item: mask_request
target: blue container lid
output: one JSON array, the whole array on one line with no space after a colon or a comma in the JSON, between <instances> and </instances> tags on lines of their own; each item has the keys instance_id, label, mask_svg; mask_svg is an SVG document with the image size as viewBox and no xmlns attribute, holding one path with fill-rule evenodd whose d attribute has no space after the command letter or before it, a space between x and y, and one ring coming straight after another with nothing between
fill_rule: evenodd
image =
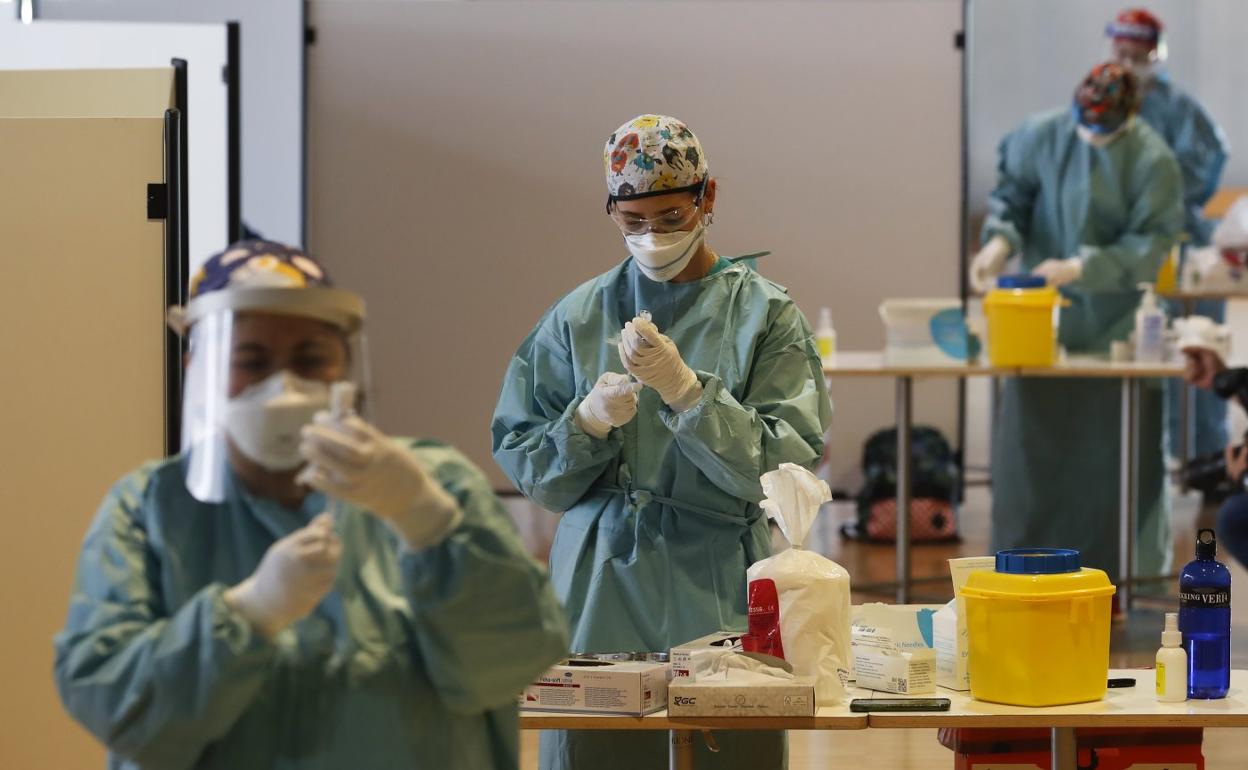
<instances>
[{"instance_id":1,"label":"blue container lid","mask_svg":"<svg viewBox=\"0 0 1248 770\"><path fill-rule=\"evenodd\" d=\"M997 573L1020 574L1056 574L1078 572L1082 569L1079 550L1067 549L1035 548L1000 550L996 555L995 569Z\"/></svg>"},{"instance_id":2,"label":"blue container lid","mask_svg":"<svg viewBox=\"0 0 1248 770\"><path fill-rule=\"evenodd\" d=\"M997 287L1001 289L1027 289L1044 288L1047 282L1045 278L1041 276L1029 274L1011 274L999 276L997 280Z\"/></svg>"}]
</instances>

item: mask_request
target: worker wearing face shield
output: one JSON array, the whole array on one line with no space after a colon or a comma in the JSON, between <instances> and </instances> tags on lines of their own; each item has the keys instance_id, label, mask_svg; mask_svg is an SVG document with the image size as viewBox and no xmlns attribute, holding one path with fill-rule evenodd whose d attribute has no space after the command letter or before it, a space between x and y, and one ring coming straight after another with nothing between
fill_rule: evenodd
<instances>
[{"instance_id":1,"label":"worker wearing face shield","mask_svg":"<svg viewBox=\"0 0 1248 770\"><path fill-rule=\"evenodd\" d=\"M1217 190L1228 156L1228 147L1225 134L1204 107L1190 94L1175 84L1166 67L1169 49L1163 23L1157 16L1144 9L1133 8L1124 11L1108 24L1105 33L1110 45L1111 58L1133 74L1141 84L1142 96L1139 117L1163 137L1174 153L1182 171L1185 239L1184 249L1208 246L1214 224L1203 216L1204 207ZM1226 402L1207 391L1198 391L1193 400L1191 453L1202 456L1217 450L1228 442ZM1168 444L1171 454L1178 455L1180 432L1189 428L1180 422L1183 391L1177 379L1167 383L1168 399ZM1211 318L1218 322L1225 321L1225 300L1199 300L1191 309L1193 314ZM1168 303L1172 315L1183 311L1177 303Z\"/></svg>"},{"instance_id":2,"label":"worker wearing face shield","mask_svg":"<svg viewBox=\"0 0 1248 770\"><path fill-rule=\"evenodd\" d=\"M1160 136L1137 118L1138 92L1134 78L1116 63L1098 64L1077 86L1072 106L1031 117L1001 142L997 185L990 197L982 248L972 261L970 281L979 291L988 290L1011 256L1016 254L1022 270L1044 277L1067 300L1060 317L1060 343L1072 354L1108 354L1111 341L1127 339L1141 295L1136 284L1152 281L1182 229L1182 181L1177 161ZM1076 547L1087 565L1117 574L1119 387L1116 382L1071 378L1006 378L993 446L993 547ZM1139 575L1159 574L1169 564L1170 544L1162 448L1164 405L1162 384L1150 381L1144 385L1140 404Z\"/></svg>"},{"instance_id":3,"label":"worker wearing face shield","mask_svg":"<svg viewBox=\"0 0 1248 770\"><path fill-rule=\"evenodd\" d=\"M141 466L108 492L86 535L64 629L56 638L55 678L66 709L108 748L111 768L384 768L507 768L518 764L517 692L566 651L566 626L543 569L530 558L482 474L457 451L434 442L389 438L362 417L367 391L362 352L363 304L358 295L333 287L320 264L296 248L249 240L211 258L191 282L188 306L171 310L171 325L189 336L181 454Z\"/></svg>"},{"instance_id":4,"label":"worker wearing face shield","mask_svg":"<svg viewBox=\"0 0 1248 770\"><path fill-rule=\"evenodd\" d=\"M685 123L667 116L642 115L613 132L604 150L608 214L630 256L558 300L521 344L508 368L493 420L494 457L524 495L551 511L562 512L550 559L556 592L569 610L575 652L662 651L718 630L746 627L746 568L771 553L759 476L787 462L813 467L821 455L831 409L810 327L785 290L741 262L717 255L707 240L719 191L700 143ZM542 734L541 767L606 769L662 766L668 753L665 735L548 731ZM715 733L722 751L713 755L697 740L699 768L779 767L785 752L782 733L729 733Z\"/></svg>"}]
</instances>

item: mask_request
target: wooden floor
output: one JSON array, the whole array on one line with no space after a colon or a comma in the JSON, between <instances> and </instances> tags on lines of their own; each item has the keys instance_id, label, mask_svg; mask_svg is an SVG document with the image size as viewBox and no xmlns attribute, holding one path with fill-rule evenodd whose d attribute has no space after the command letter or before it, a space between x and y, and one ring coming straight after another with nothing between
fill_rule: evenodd
<instances>
[{"instance_id":1,"label":"wooden floor","mask_svg":"<svg viewBox=\"0 0 1248 770\"><path fill-rule=\"evenodd\" d=\"M954 756L936 742L935 730L869 730L850 733L791 732L789 770L851 767L855 766L901 770L951 770ZM919 595L917 601L943 602L952 597L945 560L956 556L988 554L988 493L982 488L970 488L961 513L962 543L955 545L921 546L914 549L912 562ZM837 561L850 572L854 586L868 586L893 580L895 554L891 546L847 543L837 535L838 519L852 515L848 506L833 507L816 528L808 547ZM1171 586L1162 599L1146 600L1126 623L1114 626L1112 667L1151 667L1159 640L1163 612L1176 609L1176 586ZM1248 731L1206 730L1204 748L1208 770L1241 770L1248 765ZM1209 511L1201 512L1194 497L1174 498L1173 530L1176 534L1175 563L1181 565L1191 559L1196 526L1209 526ZM551 514L533 510L522 501L512 500L508 504L532 550L544 559L547 554L556 519ZM1232 643L1233 666L1248 669L1248 591L1232 592L1232 617L1237 619ZM537 734L525 733L522 737L522 769L537 768ZM891 588L867 592L855 590L854 601L892 601ZM1233 584L1248 585L1248 571L1226 559L1233 572Z\"/></svg>"}]
</instances>

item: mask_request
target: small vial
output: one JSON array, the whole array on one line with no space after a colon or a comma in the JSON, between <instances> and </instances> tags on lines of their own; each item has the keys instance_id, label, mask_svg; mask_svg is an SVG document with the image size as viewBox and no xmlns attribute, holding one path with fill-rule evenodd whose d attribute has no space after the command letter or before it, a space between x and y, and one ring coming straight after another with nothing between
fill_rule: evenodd
<instances>
[{"instance_id":1,"label":"small vial","mask_svg":"<svg viewBox=\"0 0 1248 770\"><path fill-rule=\"evenodd\" d=\"M357 390L354 382L342 381L332 384L330 394L330 414L334 420L339 421L353 414L355 405Z\"/></svg>"},{"instance_id":2,"label":"small vial","mask_svg":"<svg viewBox=\"0 0 1248 770\"><path fill-rule=\"evenodd\" d=\"M330 395L330 415L335 422L340 422L355 414L355 406L357 391L355 383L342 381L331 384ZM340 527L345 515L346 506L344 501L335 498L330 501L331 513L337 527Z\"/></svg>"}]
</instances>

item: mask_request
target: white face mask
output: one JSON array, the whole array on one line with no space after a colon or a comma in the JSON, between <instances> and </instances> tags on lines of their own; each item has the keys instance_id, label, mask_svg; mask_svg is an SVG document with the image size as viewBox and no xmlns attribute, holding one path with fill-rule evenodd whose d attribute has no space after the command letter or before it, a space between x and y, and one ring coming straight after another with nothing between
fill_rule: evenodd
<instances>
[{"instance_id":1,"label":"white face mask","mask_svg":"<svg viewBox=\"0 0 1248 770\"><path fill-rule=\"evenodd\" d=\"M693 230L668 233L649 233L625 236L627 247L642 272L653 281L667 282L683 271L697 252L705 237L705 224L700 222Z\"/></svg>"},{"instance_id":2,"label":"white face mask","mask_svg":"<svg viewBox=\"0 0 1248 770\"><path fill-rule=\"evenodd\" d=\"M1120 127L1109 133L1097 133L1081 124L1076 125L1077 133L1080 139L1091 146L1098 148L1102 148L1110 144L1125 133L1131 125L1133 118L1129 118Z\"/></svg>"},{"instance_id":3,"label":"white face mask","mask_svg":"<svg viewBox=\"0 0 1248 770\"><path fill-rule=\"evenodd\" d=\"M1137 62L1131 59L1123 59L1119 61L1121 66L1136 78L1141 88L1146 87L1155 79L1158 68L1157 63L1152 61L1144 62Z\"/></svg>"},{"instance_id":4,"label":"white face mask","mask_svg":"<svg viewBox=\"0 0 1248 770\"><path fill-rule=\"evenodd\" d=\"M304 379L283 369L260 382L249 386L228 402L225 415L226 431L236 447L250 459L269 471L291 471L303 464L299 451L301 429L312 422L315 413L328 408L330 388L326 382Z\"/></svg>"}]
</instances>

